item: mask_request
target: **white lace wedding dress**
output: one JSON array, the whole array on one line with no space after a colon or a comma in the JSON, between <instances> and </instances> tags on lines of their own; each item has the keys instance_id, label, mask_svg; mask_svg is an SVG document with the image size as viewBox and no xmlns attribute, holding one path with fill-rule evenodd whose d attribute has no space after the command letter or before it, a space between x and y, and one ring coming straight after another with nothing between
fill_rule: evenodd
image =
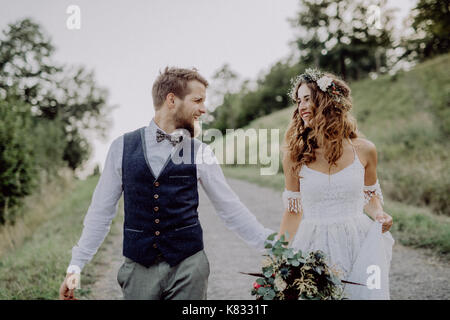
<instances>
[{"instance_id":1,"label":"white lace wedding dress","mask_svg":"<svg viewBox=\"0 0 450 320\"><path fill-rule=\"evenodd\" d=\"M313 170L306 166L302 167L299 173L301 177L300 182L299 203L303 210L303 215L298 229L291 245L294 249L300 249L304 253L315 250L321 250L327 255L329 264L338 268L341 272L342 279L366 285L364 286L346 284L344 292L349 299L389 299L389 270L394 240L389 232L381 233L381 223L374 221L363 212L363 208L373 195L377 194L382 202L382 196L378 182L372 186L364 186L364 176L365 170L354 148L354 159L353 163L335 174L329 175Z\"/></svg>"}]
</instances>

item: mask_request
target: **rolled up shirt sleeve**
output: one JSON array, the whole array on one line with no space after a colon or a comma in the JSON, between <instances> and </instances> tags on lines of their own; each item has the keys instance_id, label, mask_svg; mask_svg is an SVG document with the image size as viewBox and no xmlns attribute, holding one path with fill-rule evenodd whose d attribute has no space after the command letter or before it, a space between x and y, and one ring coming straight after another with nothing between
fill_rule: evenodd
<instances>
[{"instance_id":1,"label":"rolled up shirt sleeve","mask_svg":"<svg viewBox=\"0 0 450 320\"><path fill-rule=\"evenodd\" d=\"M110 229L111 222L117 213L118 203L123 191L121 173L121 167L123 148L123 135L113 141L108 151L103 171L100 177L92 197L91 203L85 216L83 223L84 227L80 238L78 242L72 249L72 258L69 266L67 270L73 270L76 265L80 270L91 260L104 240Z\"/></svg>"},{"instance_id":2,"label":"rolled up shirt sleeve","mask_svg":"<svg viewBox=\"0 0 450 320\"><path fill-rule=\"evenodd\" d=\"M225 224L227 228L237 233L237 235L251 246L259 250L264 250L264 243L268 236L275 231L264 227L241 201L227 183L222 170L211 148L205 144L200 146L202 158L197 158L197 163L200 182L208 197L212 203L218 215Z\"/></svg>"}]
</instances>

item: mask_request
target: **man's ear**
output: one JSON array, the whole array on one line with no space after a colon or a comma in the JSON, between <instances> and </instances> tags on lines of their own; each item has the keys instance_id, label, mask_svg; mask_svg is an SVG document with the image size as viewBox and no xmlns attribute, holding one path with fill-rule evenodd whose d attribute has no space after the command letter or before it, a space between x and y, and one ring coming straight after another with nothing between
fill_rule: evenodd
<instances>
[{"instance_id":1,"label":"man's ear","mask_svg":"<svg viewBox=\"0 0 450 320\"><path fill-rule=\"evenodd\" d=\"M174 93L169 93L168 95L167 93L166 99L167 107L168 105L169 109L171 109L175 108L175 101L176 97Z\"/></svg>"}]
</instances>

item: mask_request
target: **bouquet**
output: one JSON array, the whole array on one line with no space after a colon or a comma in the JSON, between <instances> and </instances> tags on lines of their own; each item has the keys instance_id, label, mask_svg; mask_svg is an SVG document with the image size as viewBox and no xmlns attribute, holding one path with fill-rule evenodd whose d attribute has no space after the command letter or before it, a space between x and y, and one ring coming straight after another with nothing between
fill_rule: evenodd
<instances>
[{"instance_id":1,"label":"bouquet","mask_svg":"<svg viewBox=\"0 0 450 320\"><path fill-rule=\"evenodd\" d=\"M274 244L274 240L277 233L269 235L265 243L265 248L268 249L269 254L263 256L267 257L263 262L262 273L243 273L245 274L259 277L253 285L251 294L255 296L257 300L322 300L339 300L344 299L343 287L343 283L352 283L340 279L338 272L327 265L325 254L319 250L311 252L304 256L300 250L295 252L293 248L287 248L288 242L283 234Z\"/></svg>"}]
</instances>

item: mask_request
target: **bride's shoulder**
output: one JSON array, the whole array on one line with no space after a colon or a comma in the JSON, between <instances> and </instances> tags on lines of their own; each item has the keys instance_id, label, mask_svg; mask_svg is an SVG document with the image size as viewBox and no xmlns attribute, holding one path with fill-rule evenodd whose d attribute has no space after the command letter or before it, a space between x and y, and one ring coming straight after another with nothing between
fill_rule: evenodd
<instances>
[{"instance_id":1,"label":"bride's shoulder","mask_svg":"<svg viewBox=\"0 0 450 320\"><path fill-rule=\"evenodd\" d=\"M357 138L352 139L352 142L355 146L365 150L376 149L376 147L374 143L369 140L364 138L359 137Z\"/></svg>"},{"instance_id":2,"label":"bride's shoulder","mask_svg":"<svg viewBox=\"0 0 450 320\"><path fill-rule=\"evenodd\" d=\"M284 173L290 175L293 173L294 173L294 169L296 165L296 163L293 159L290 151L285 149L284 149L282 153L282 164Z\"/></svg>"},{"instance_id":3,"label":"bride's shoulder","mask_svg":"<svg viewBox=\"0 0 450 320\"><path fill-rule=\"evenodd\" d=\"M285 148L283 148L282 153L282 162L285 167L290 167L294 165L295 164L292 158L291 151Z\"/></svg>"},{"instance_id":4,"label":"bride's shoulder","mask_svg":"<svg viewBox=\"0 0 450 320\"><path fill-rule=\"evenodd\" d=\"M367 139L358 137L359 138L352 139L352 142L358 151L360 158L361 156L364 160L369 161L375 160L376 162L377 153L375 144L371 141Z\"/></svg>"},{"instance_id":5,"label":"bride's shoulder","mask_svg":"<svg viewBox=\"0 0 450 320\"><path fill-rule=\"evenodd\" d=\"M299 191L299 178L298 173L295 169L295 163L292 158L291 154L288 150L284 149L282 159L283 171L285 179L285 188L288 190L294 191Z\"/></svg>"}]
</instances>

